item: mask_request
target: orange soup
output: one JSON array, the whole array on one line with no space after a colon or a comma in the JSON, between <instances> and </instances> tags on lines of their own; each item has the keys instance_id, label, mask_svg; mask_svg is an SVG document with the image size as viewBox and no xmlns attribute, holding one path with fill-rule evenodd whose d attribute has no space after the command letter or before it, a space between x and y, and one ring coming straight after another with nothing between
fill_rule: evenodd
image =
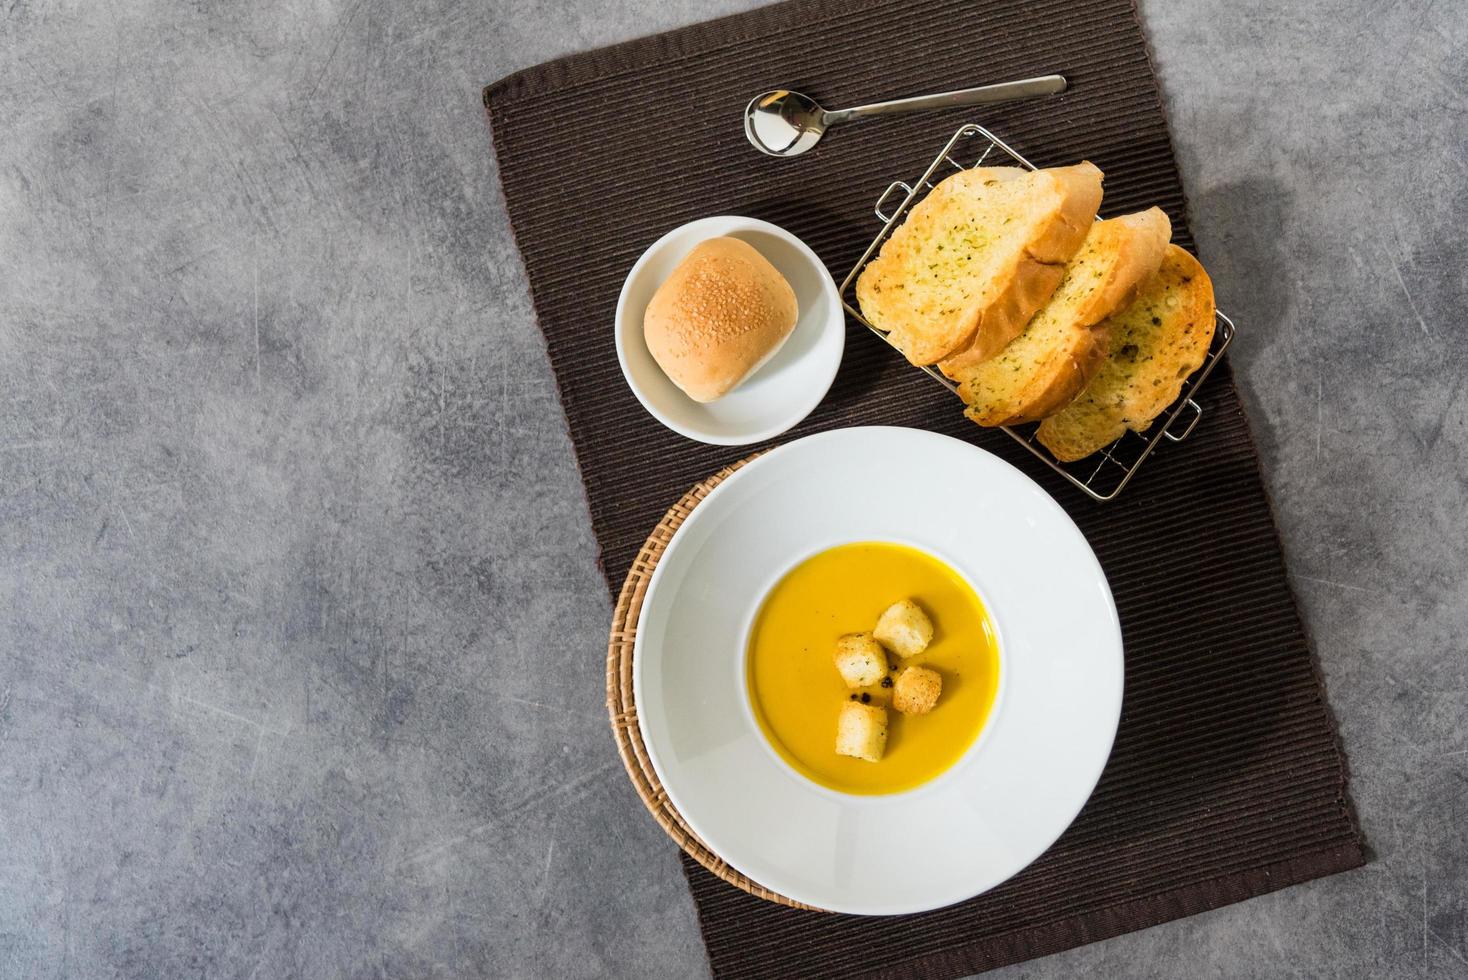
<instances>
[{"instance_id":1,"label":"orange soup","mask_svg":"<svg viewBox=\"0 0 1468 980\"><path fill-rule=\"evenodd\" d=\"M784 576L764 599L751 630L746 667L748 690L761 730L779 755L797 771L825 787L848 793L870 795L894 793L917 787L950 768L976 740L993 706L1000 676L996 635L979 595L946 563L913 547L885 542L861 542L834 547L806 559ZM901 666L919 664L939 671L943 689L937 705L926 715L904 715L890 708L891 689L877 685L855 692L847 687L832 661L838 636L871 630L884 609L904 597L915 601L934 622L933 642L919 655L902 661L889 653L889 662ZM838 712L853 693L888 707L888 733L885 754L877 763L835 754Z\"/></svg>"}]
</instances>

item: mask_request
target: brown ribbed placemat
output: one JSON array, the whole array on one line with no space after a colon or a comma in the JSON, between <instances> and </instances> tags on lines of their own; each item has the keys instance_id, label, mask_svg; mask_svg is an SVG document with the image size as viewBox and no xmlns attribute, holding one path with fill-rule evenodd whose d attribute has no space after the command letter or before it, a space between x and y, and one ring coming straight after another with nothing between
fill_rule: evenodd
<instances>
[{"instance_id":1,"label":"brown ribbed placemat","mask_svg":"<svg viewBox=\"0 0 1468 980\"><path fill-rule=\"evenodd\" d=\"M633 658L640 614L652 574L677 529L713 489L748 462L753 456L735 463L694 486L667 511L639 550L615 603L608 643L606 670L607 706L617 748L636 793L657 822L686 854L718 878L757 897L789 907L815 910L811 907L763 887L723 860L698 837L673 805L658 778L641 736L634 693Z\"/></svg>"},{"instance_id":2,"label":"brown ribbed placemat","mask_svg":"<svg viewBox=\"0 0 1468 980\"><path fill-rule=\"evenodd\" d=\"M807 240L840 280L876 232L870 206L890 180L914 176L962 121L981 121L1040 166L1090 158L1106 172L1105 214L1159 203L1173 219L1175 240L1191 247L1181 188L1144 40L1129 0L937 0L897 5L860 0L798 0L532 68L485 90L502 183L567 418L610 588L620 581L666 507L696 482L751 451L699 445L667 431L647 416L621 379L610 329L621 280L644 247L680 222L713 213L747 214L781 224ZM1161 448L1116 504L1092 504L1000 433L984 433L962 419L950 394L861 329L852 328L840 376L825 402L788 437L853 424L915 425L966 438L1021 466L1057 498L1087 535L1112 583L1124 630L1128 675L1119 737L1096 794L1070 830L1039 861L1000 888L962 905L924 915L875 920L790 909L747 895L684 858L713 970L719 976L951 976L1009 963L1150 925L1362 864L1362 845L1347 805L1342 759L1288 582L1251 437L1226 363L1200 395L1207 415L1187 443ZM738 113L752 93L790 85L834 106L1053 72L1065 73L1073 86L1065 96L971 112L923 114L837 128L817 150L790 162L764 158L745 144Z\"/></svg>"}]
</instances>

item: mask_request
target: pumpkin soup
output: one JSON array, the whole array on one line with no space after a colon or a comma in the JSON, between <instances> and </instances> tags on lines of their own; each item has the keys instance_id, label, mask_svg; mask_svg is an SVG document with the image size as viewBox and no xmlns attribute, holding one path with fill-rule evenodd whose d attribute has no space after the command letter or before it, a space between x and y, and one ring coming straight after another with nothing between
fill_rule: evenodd
<instances>
[{"instance_id":1,"label":"pumpkin soup","mask_svg":"<svg viewBox=\"0 0 1468 980\"><path fill-rule=\"evenodd\" d=\"M977 738L994 703L1000 677L996 635L980 598L960 575L943 562L913 547L885 542L860 542L834 547L810 557L789 571L767 594L752 625L746 659L746 680L756 719L772 747L792 768L825 787L853 794L875 795L904 791L923 784L951 767ZM853 690L832 661L838 642L872 628L882 614L903 599L911 600L932 619L933 639L920 653L904 658L887 646L887 669L872 684ZM896 678L911 667L924 667L941 678L941 698L924 714L888 711L886 742L879 761L836 754L835 741L843 706L851 701L891 709Z\"/></svg>"}]
</instances>

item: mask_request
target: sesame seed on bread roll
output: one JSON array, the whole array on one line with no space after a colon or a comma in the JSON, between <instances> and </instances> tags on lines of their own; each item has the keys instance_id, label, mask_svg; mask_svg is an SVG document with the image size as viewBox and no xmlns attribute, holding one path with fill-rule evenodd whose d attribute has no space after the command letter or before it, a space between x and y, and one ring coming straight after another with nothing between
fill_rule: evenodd
<instances>
[{"instance_id":1,"label":"sesame seed on bread roll","mask_svg":"<svg viewBox=\"0 0 1468 980\"><path fill-rule=\"evenodd\" d=\"M644 313L644 336L650 353L668 377L696 402L712 402L734 389L775 354L794 329L799 315L794 291L779 271L753 247L737 238L721 237L704 241L695 247L657 290Z\"/></svg>"}]
</instances>

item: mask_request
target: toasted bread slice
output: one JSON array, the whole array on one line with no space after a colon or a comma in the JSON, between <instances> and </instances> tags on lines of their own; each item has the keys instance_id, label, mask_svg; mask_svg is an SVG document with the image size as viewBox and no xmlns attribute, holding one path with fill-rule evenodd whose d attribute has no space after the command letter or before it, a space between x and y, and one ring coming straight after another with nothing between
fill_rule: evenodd
<instances>
[{"instance_id":1,"label":"toasted bread slice","mask_svg":"<svg viewBox=\"0 0 1468 980\"><path fill-rule=\"evenodd\" d=\"M1084 245L1066 269L1064 281L1021 334L992 359L956 370L951 375L960 385L960 394L968 407L966 414L980 425L993 426L1036 420L1058 410L1079 394L1101 366L1107 351L1105 330L1100 326L1110 315L1131 304L1143 284L1157 272L1170 235L1170 223L1161 209L1154 209L1094 223Z\"/></svg>"},{"instance_id":2,"label":"toasted bread slice","mask_svg":"<svg viewBox=\"0 0 1468 980\"><path fill-rule=\"evenodd\" d=\"M1106 327L1111 339L1111 353L1089 385L1067 408L1042 422L1036 437L1058 458L1067 462L1084 458L1120 437L1129 428L1140 433L1177 398L1186 380L1205 360L1216 328L1212 282L1198 261L1183 249L1170 245L1158 272L1131 306L1110 319Z\"/></svg>"},{"instance_id":3,"label":"toasted bread slice","mask_svg":"<svg viewBox=\"0 0 1468 980\"><path fill-rule=\"evenodd\" d=\"M1101 202L1101 172L1088 162L1073 166L1032 172L1014 168L978 168L958 173L940 182L911 212L857 279L856 296L866 319L884 332L912 363L927 366L968 347L995 353L1014 337L1060 282L1064 265L1078 250Z\"/></svg>"}]
</instances>

